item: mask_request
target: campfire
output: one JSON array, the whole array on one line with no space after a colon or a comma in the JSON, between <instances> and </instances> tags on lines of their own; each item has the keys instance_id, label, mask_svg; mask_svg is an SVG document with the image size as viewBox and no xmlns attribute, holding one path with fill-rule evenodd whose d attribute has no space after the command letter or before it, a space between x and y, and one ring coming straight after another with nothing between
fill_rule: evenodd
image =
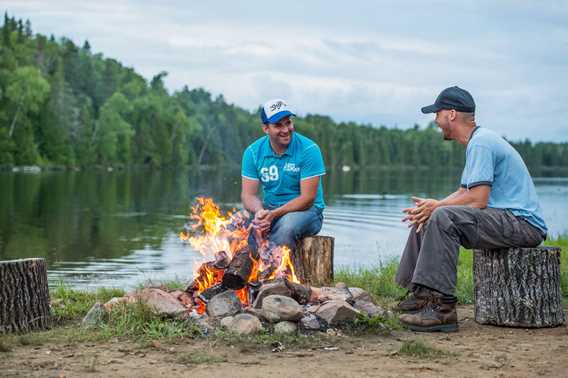
<instances>
[{"instance_id":1,"label":"campfire","mask_svg":"<svg viewBox=\"0 0 568 378\"><path fill-rule=\"evenodd\" d=\"M299 242L295 249L296 257L287 246L272 245L260 235L254 233L256 248L248 245L249 236L256 231L250 224L251 215L246 212L232 211L224 213L210 198L201 197L196 199L188 222L179 237L199 252L201 258L194 266L193 278L184 290L167 291L161 286L147 285L144 289L131 292L122 297L114 297L103 305L96 303L82 322L88 326L97 322L101 311L110 312L115 305L141 302L161 316L190 319L207 332L211 328L220 326L237 333L248 334L267 328L280 333L292 333L297 331L312 332L322 331L353 320L362 313L370 316L387 314L384 310L377 306L370 295L364 290L339 283L334 287L314 287L300 281L299 276L311 282L331 283L333 268L333 238L324 236L306 238Z\"/></svg>"},{"instance_id":2,"label":"campfire","mask_svg":"<svg viewBox=\"0 0 568 378\"><path fill-rule=\"evenodd\" d=\"M290 249L286 246L274 245L260 235L256 233L258 248L250 248L248 244L249 235L255 231L250 224L251 214L245 211L231 211L224 213L220 208L211 198L203 197L198 197L193 207L188 223L180 234L180 239L190 244L194 249L200 253L203 259L201 264L195 264L193 280L185 290L191 297L193 307L200 315L206 311L208 302L216 295L229 290L234 290L243 307L250 306L263 283L274 281L279 279L289 283L301 284L295 272Z\"/></svg>"}]
</instances>

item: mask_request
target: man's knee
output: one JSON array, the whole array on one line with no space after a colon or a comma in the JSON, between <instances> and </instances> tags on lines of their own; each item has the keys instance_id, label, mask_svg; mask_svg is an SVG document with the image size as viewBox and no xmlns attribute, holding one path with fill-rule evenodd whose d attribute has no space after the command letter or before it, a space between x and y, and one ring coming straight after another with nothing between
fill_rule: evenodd
<instances>
[{"instance_id":1,"label":"man's knee","mask_svg":"<svg viewBox=\"0 0 568 378\"><path fill-rule=\"evenodd\" d=\"M450 211L449 207L437 207L432 213L430 217L430 222L438 224L438 225L447 224L451 222L450 215L451 211Z\"/></svg>"},{"instance_id":2,"label":"man's knee","mask_svg":"<svg viewBox=\"0 0 568 378\"><path fill-rule=\"evenodd\" d=\"M320 230L322 225L322 215L312 208L308 210L288 213L281 217L273 224L271 234L271 240L280 243L290 244L305 236L317 234Z\"/></svg>"},{"instance_id":3,"label":"man's knee","mask_svg":"<svg viewBox=\"0 0 568 378\"><path fill-rule=\"evenodd\" d=\"M299 224L291 212L290 214L286 214L279 219L273 230L273 234L278 237L285 237L283 238L295 237L299 230Z\"/></svg>"},{"instance_id":4,"label":"man's knee","mask_svg":"<svg viewBox=\"0 0 568 378\"><path fill-rule=\"evenodd\" d=\"M435 222L450 223L459 223L463 221L470 221L474 220L478 216L476 215L481 209L474 208L467 206L443 206L435 209L432 213L430 219Z\"/></svg>"}]
</instances>

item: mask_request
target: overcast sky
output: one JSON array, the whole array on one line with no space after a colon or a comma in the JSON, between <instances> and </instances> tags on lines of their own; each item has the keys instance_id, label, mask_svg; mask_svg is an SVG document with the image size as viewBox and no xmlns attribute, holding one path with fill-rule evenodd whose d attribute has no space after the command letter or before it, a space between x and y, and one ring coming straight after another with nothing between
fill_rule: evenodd
<instances>
[{"instance_id":1,"label":"overcast sky","mask_svg":"<svg viewBox=\"0 0 568 378\"><path fill-rule=\"evenodd\" d=\"M420 114L420 107L431 104L442 89L456 84L470 91L476 100L478 124L495 130L513 140L528 138L541 141L568 141L568 1L372 1L217 1L213 2L180 0L156 1L135 0L89 1L63 0L0 0L1 7L12 16L31 20L34 32L68 37L80 45L87 38L94 50L134 68L148 79L161 71L169 72L166 83L170 90L176 90L187 84L190 88L203 87L215 95L223 94L228 102L253 110L270 97L286 98L301 116L310 113L326 114L338 121L354 121L379 125L407 127L417 123L424 125L433 117Z\"/></svg>"}]
</instances>

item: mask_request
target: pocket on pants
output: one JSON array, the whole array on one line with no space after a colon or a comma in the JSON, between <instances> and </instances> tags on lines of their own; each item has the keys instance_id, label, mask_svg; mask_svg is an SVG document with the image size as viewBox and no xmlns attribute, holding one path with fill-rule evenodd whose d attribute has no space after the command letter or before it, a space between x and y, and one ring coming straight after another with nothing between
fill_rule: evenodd
<instances>
[{"instance_id":1,"label":"pocket on pants","mask_svg":"<svg viewBox=\"0 0 568 378\"><path fill-rule=\"evenodd\" d=\"M503 233L506 238L517 243L521 232L521 227L519 219L511 213L507 212L503 220Z\"/></svg>"},{"instance_id":2,"label":"pocket on pants","mask_svg":"<svg viewBox=\"0 0 568 378\"><path fill-rule=\"evenodd\" d=\"M520 247L532 247L541 243L539 241L535 244L536 240L534 240L535 233L533 231L530 227L531 227L525 220L519 217L514 216L512 213L508 213L508 223L504 227L504 234L505 238L509 240L513 246Z\"/></svg>"}]
</instances>

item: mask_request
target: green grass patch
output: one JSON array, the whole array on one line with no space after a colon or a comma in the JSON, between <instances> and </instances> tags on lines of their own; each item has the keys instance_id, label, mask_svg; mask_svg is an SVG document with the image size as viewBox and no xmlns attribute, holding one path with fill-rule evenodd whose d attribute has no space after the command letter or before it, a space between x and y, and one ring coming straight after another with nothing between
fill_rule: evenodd
<instances>
[{"instance_id":1,"label":"green grass patch","mask_svg":"<svg viewBox=\"0 0 568 378\"><path fill-rule=\"evenodd\" d=\"M93 330L85 330L73 325L68 324L66 325L60 325L49 330L43 331L35 331L24 335L12 334L4 335L0 343L9 349L20 346L39 346L47 344L68 343L91 342L99 341L102 339L99 333Z\"/></svg>"},{"instance_id":2,"label":"green grass patch","mask_svg":"<svg viewBox=\"0 0 568 378\"><path fill-rule=\"evenodd\" d=\"M3 339L0 339L0 353L6 353L11 351L10 345Z\"/></svg>"},{"instance_id":3,"label":"green grass patch","mask_svg":"<svg viewBox=\"0 0 568 378\"><path fill-rule=\"evenodd\" d=\"M362 288L374 296L375 299L396 300L401 297L406 293L406 289L401 288L395 283L394 279L398 265L398 261L391 261L376 267L361 267L353 269L345 268L341 267L334 272L335 282L344 282L349 286Z\"/></svg>"},{"instance_id":4,"label":"green grass patch","mask_svg":"<svg viewBox=\"0 0 568 378\"><path fill-rule=\"evenodd\" d=\"M169 340L187 337L193 338L202 336L202 332L200 327L191 321L165 318L153 313L152 310L142 303L115 305L107 316L107 321L99 327L99 332L102 338L107 339L116 337L133 339L137 341L144 342L155 340Z\"/></svg>"},{"instance_id":5,"label":"green grass patch","mask_svg":"<svg viewBox=\"0 0 568 378\"><path fill-rule=\"evenodd\" d=\"M451 355L451 353L442 350L431 346L419 339L415 339L417 340L404 341L398 351L398 355L421 359L427 359L447 357Z\"/></svg>"},{"instance_id":6,"label":"green grass patch","mask_svg":"<svg viewBox=\"0 0 568 378\"><path fill-rule=\"evenodd\" d=\"M184 290L187 286L187 282L180 279L174 279L167 281L156 281L150 280L140 283L136 286L136 290L141 290L145 288L150 288L148 287L163 289L161 290L167 291Z\"/></svg>"},{"instance_id":7,"label":"green grass patch","mask_svg":"<svg viewBox=\"0 0 568 378\"><path fill-rule=\"evenodd\" d=\"M55 323L60 323L69 320L74 320L84 316L97 301L103 303L114 297L121 297L125 294L124 290L118 289L110 289L102 288L94 292L81 291L72 289L68 286L61 282L50 291L50 295Z\"/></svg>"},{"instance_id":8,"label":"green grass patch","mask_svg":"<svg viewBox=\"0 0 568 378\"><path fill-rule=\"evenodd\" d=\"M378 315L371 317L361 314L352 322L344 324L341 328L348 334L356 336L359 335L369 335L371 334L388 335L394 330L402 330L403 328L398 319L398 317L383 317Z\"/></svg>"},{"instance_id":9,"label":"green grass patch","mask_svg":"<svg viewBox=\"0 0 568 378\"><path fill-rule=\"evenodd\" d=\"M43 345L43 344L42 340L36 337L35 338L33 334L25 334L27 335L22 335L17 338L17 341L20 345L25 346L36 346Z\"/></svg>"},{"instance_id":10,"label":"green grass patch","mask_svg":"<svg viewBox=\"0 0 568 378\"><path fill-rule=\"evenodd\" d=\"M561 289L563 294L565 298L568 298L568 235L562 235L564 236L559 236L550 240L545 241L544 245L551 246L561 247L560 262L560 279Z\"/></svg>"},{"instance_id":11,"label":"green grass patch","mask_svg":"<svg viewBox=\"0 0 568 378\"><path fill-rule=\"evenodd\" d=\"M473 266L473 251L461 248L459 257L458 266L456 290L455 294L458 299L458 302L462 304L472 304L474 300Z\"/></svg>"}]
</instances>

